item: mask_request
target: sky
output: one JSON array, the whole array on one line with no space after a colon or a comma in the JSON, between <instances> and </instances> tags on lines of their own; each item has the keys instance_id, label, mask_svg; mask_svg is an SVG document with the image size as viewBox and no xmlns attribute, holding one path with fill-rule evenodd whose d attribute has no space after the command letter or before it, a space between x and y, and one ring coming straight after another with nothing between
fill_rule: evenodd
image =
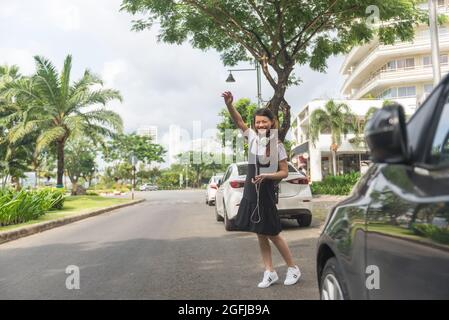
<instances>
[{"instance_id":1,"label":"sky","mask_svg":"<svg viewBox=\"0 0 449 320\"><path fill-rule=\"evenodd\" d=\"M115 101L108 103L107 108L115 111L123 117L125 133L136 131L138 127L153 125L158 126L158 142L168 149L168 131L171 124L191 132L195 121L200 122L202 131L215 128L220 119L218 115L224 104L220 93L230 90L236 99L247 97L256 102L257 90L255 72L234 72L235 83L225 83L228 73L217 52L213 50L203 51L192 48L188 42L181 45L165 44L157 41L158 28L139 32L131 31L133 16L126 12L120 12L121 0L0 0L0 64L15 64L19 66L22 74L28 75L34 72L33 56L40 55L50 59L60 71L65 57L69 54L73 55L72 80L80 79L84 70L88 69L101 76L106 87L119 90L124 99L122 103ZM345 78L338 73L344 57L338 56L329 58L327 73L315 72L304 66L296 68L295 74L301 77L302 82L299 86L288 88L286 95L293 116L310 100L317 99L341 98L340 89ZM262 98L268 101L273 91L262 75ZM247 63L242 63L233 68L253 68Z\"/></svg>"}]
</instances>

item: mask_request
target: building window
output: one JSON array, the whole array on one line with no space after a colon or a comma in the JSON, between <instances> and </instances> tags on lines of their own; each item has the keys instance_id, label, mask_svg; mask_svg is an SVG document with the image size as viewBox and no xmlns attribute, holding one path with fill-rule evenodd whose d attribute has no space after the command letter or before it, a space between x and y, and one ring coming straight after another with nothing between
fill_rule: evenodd
<instances>
[{"instance_id":1,"label":"building window","mask_svg":"<svg viewBox=\"0 0 449 320\"><path fill-rule=\"evenodd\" d=\"M416 87L414 86L411 86L407 87L399 87L397 93L398 91L398 95L397 96L401 98L404 97L411 97L416 96Z\"/></svg>"},{"instance_id":2,"label":"building window","mask_svg":"<svg viewBox=\"0 0 449 320\"><path fill-rule=\"evenodd\" d=\"M322 176L323 178L330 174L330 157L321 157L321 166Z\"/></svg>"},{"instance_id":3,"label":"building window","mask_svg":"<svg viewBox=\"0 0 449 320\"><path fill-rule=\"evenodd\" d=\"M429 56L424 56L422 61L425 68L426 67L430 67L432 64L431 57ZM448 56L447 54L444 54L440 55L440 64L445 65L449 64L448 63Z\"/></svg>"},{"instance_id":4,"label":"building window","mask_svg":"<svg viewBox=\"0 0 449 320\"><path fill-rule=\"evenodd\" d=\"M399 98L412 97L416 96L416 87L414 86L410 86L406 87L397 87L389 88L382 92L378 97L378 98L382 99Z\"/></svg>"}]
</instances>

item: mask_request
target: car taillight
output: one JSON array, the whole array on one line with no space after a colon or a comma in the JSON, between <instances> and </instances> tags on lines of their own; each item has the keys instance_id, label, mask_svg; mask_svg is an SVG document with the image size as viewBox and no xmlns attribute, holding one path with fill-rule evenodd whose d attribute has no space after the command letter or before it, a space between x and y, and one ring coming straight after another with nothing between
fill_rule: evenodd
<instances>
[{"instance_id":1,"label":"car taillight","mask_svg":"<svg viewBox=\"0 0 449 320\"><path fill-rule=\"evenodd\" d=\"M305 178L299 178L288 180L285 181L293 184L307 184L309 183L307 178L303 177Z\"/></svg>"},{"instance_id":2,"label":"car taillight","mask_svg":"<svg viewBox=\"0 0 449 320\"><path fill-rule=\"evenodd\" d=\"M233 188L240 188L244 187L244 181L238 180L232 180L234 181L230 181L230 186Z\"/></svg>"}]
</instances>

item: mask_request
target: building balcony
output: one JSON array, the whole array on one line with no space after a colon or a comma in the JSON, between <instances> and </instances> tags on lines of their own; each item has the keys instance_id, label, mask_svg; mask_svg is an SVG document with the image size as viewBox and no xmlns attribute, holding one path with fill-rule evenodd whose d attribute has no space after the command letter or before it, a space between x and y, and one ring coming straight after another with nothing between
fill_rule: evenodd
<instances>
[{"instance_id":1,"label":"building balcony","mask_svg":"<svg viewBox=\"0 0 449 320\"><path fill-rule=\"evenodd\" d=\"M360 87L352 96L353 99L359 99L371 92L377 89L395 86L424 82L433 82L433 76L432 67L430 66L417 65L413 67L399 69L378 71L372 74L362 82ZM441 64L441 75L449 73L449 67L447 63L445 64Z\"/></svg>"}]
</instances>

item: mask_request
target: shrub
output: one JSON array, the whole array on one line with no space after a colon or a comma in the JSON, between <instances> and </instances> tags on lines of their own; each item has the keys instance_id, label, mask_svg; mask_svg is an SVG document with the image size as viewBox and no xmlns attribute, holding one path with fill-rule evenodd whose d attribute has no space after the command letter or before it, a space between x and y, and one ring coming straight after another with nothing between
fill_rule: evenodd
<instances>
[{"instance_id":1,"label":"shrub","mask_svg":"<svg viewBox=\"0 0 449 320\"><path fill-rule=\"evenodd\" d=\"M0 190L0 226L22 223L27 221L36 219L43 215L46 211L63 208L65 189L44 188L37 190L22 190L18 192L8 189L4 189Z\"/></svg>"},{"instance_id":2,"label":"shrub","mask_svg":"<svg viewBox=\"0 0 449 320\"><path fill-rule=\"evenodd\" d=\"M355 184L357 183L361 176L359 172L352 172L352 173L336 176L330 176L332 175L327 176L320 182L313 182L311 186L312 194L318 194L341 195L348 195L351 191Z\"/></svg>"},{"instance_id":3,"label":"shrub","mask_svg":"<svg viewBox=\"0 0 449 320\"><path fill-rule=\"evenodd\" d=\"M414 223L411 227L412 231L417 235L429 238L434 241L437 242L444 244L449 244L449 231L447 228L443 228L430 224L418 224Z\"/></svg>"}]
</instances>

